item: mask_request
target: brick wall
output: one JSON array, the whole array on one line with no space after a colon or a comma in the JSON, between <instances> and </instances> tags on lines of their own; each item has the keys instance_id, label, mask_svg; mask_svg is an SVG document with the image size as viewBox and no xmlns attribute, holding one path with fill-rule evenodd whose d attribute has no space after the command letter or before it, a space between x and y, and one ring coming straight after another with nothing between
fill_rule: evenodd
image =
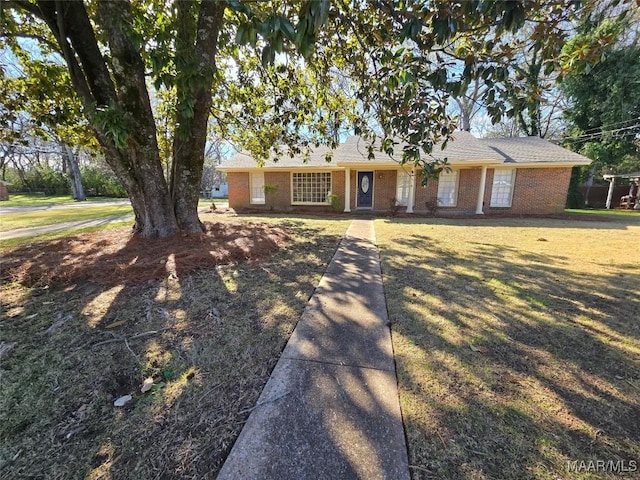
<instances>
[{"instance_id":1,"label":"brick wall","mask_svg":"<svg viewBox=\"0 0 640 480\"><path fill-rule=\"evenodd\" d=\"M265 195L265 205L251 204L250 199L250 173L240 172L228 172L229 196L229 207L240 210L244 209L278 211L286 211L297 210L331 212L333 207L326 205L313 205L291 206L291 171L272 171L263 173L265 185L274 186L276 190L270 189ZM339 196L339 212L344 209L344 186L345 176L343 171L333 171L332 176L332 192Z\"/></svg>"},{"instance_id":2,"label":"brick wall","mask_svg":"<svg viewBox=\"0 0 640 480\"><path fill-rule=\"evenodd\" d=\"M516 170L516 174L512 204L511 208L492 208L488 199L486 203L485 213L501 213L499 212L518 214L560 213L564 211L571 174L571 167L564 168L520 168Z\"/></svg>"},{"instance_id":3,"label":"brick wall","mask_svg":"<svg viewBox=\"0 0 640 480\"><path fill-rule=\"evenodd\" d=\"M481 168L470 168L458 170L458 197L457 206L453 209L461 212L470 214L475 213L478 193L480 185ZM445 211L444 206L441 210Z\"/></svg>"},{"instance_id":4,"label":"brick wall","mask_svg":"<svg viewBox=\"0 0 640 480\"><path fill-rule=\"evenodd\" d=\"M345 202L345 171L333 171L332 174L332 194L338 195L337 206L336 204L337 211L341 212L344 210Z\"/></svg>"},{"instance_id":5,"label":"brick wall","mask_svg":"<svg viewBox=\"0 0 640 480\"><path fill-rule=\"evenodd\" d=\"M462 169L456 170L458 175L458 191L456 205L451 207L437 206L438 186L438 181L430 179L426 187L421 186L422 177L416 175L416 193L414 210L421 213L429 211L435 206L438 212L445 214L462 213L472 213L475 209L475 205L477 194L480 175L480 169Z\"/></svg>"},{"instance_id":6,"label":"brick wall","mask_svg":"<svg viewBox=\"0 0 640 480\"><path fill-rule=\"evenodd\" d=\"M558 213L564 210L571 172L571 167L564 168L519 168L516 172L512 206L508 208L490 207L491 190L494 169L487 169L484 203L484 212L488 214L510 213L514 214ZM267 193L266 205L250 205L249 173L228 173L230 207L238 209L245 208L287 211L292 209L311 211L332 211L330 206L291 206L291 193L290 172L265 172L265 185L277 185L277 191ZM455 213L474 214L481 172L481 168L458 169L458 195L456 207L438 207L437 211L442 214ZM389 210L391 205L390 200L396 196L397 170L374 170L374 210L383 211ZM431 205L437 201L438 181L430 181L427 187L421 187L421 177L416 175L414 210L419 213L428 211L427 202ZM339 196L339 211L344 210L344 197L345 175L344 171L333 171L332 176L332 193ZM351 170L351 199L350 203L352 211L357 209L356 201L357 189L357 170Z\"/></svg>"},{"instance_id":7,"label":"brick wall","mask_svg":"<svg viewBox=\"0 0 640 480\"><path fill-rule=\"evenodd\" d=\"M488 210L490 203L492 189L494 174L494 169L487 169L486 178L485 191L483 203L483 211L488 214Z\"/></svg>"},{"instance_id":8,"label":"brick wall","mask_svg":"<svg viewBox=\"0 0 640 480\"><path fill-rule=\"evenodd\" d=\"M373 184L374 184L373 209L380 211L386 211L391 209L392 203L396 196L397 180L397 170L375 170Z\"/></svg>"},{"instance_id":9,"label":"brick wall","mask_svg":"<svg viewBox=\"0 0 640 480\"><path fill-rule=\"evenodd\" d=\"M265 172L265 185L275 186L277 190L268 191L265 195L265 205L261 207L271 210L290 210L291 206L291 176L290 172L287 171L283 172Z\"/></svg>"},{"instance_id":10,"label":"brick wall","mask_svg":"<svg viewBox=\"0 0 640 480\"><path fill-rule=\"evenodd\" d=\"M571 168L517 168L513 195L512 206L507 208L495 207L490 207L491 192L493 181L494 169L487 169L484 200L484 212L488 214L508 213L513 214L532 214L559 213L564 210L571 172ZM475 211L481 173L481 168L458 169L458 194L456 207L438 207L437 211L442 214L453 213L473 214ZM425 202L436 202L438 186L438 181L430 181L427 188L416 185L416 191L415 212L422 212L426 211ZM415 181L419 184L419 177Z\"/></svg>"},{"instance_id":11,"label":"brick wall","mask_svg":"<svg viewBox=\"0 0 640 480\"><path fill-rule=\"evenodd\" d=\"M352 211L357 209L356 201L357 189L357 171L352 169L350 172L350 207Z\"/></svg>"},{"instance_id":12,"label":"brick wall","mask_svg":"<svg viewBox=\"0 0 640 480\"><path fill-rule=\"evenodd\" d=\"M422 185L422 176L415 174L415 183L414 187L415 191L415 196L414 211L419 212L428 212L437 202L437 182L432 180L429 181L426 187Z\"/></svg>"},{"instance_id":13,"label":"brick wall","mask_svg":"<svg viewBox=\"0 0 640 480\"><path fill-rule=\"evenodd\" d=\"M227 172L229 208L245 208L250 206L250 196L249 173L245 172Z\"/></svg>"}]
</instances>

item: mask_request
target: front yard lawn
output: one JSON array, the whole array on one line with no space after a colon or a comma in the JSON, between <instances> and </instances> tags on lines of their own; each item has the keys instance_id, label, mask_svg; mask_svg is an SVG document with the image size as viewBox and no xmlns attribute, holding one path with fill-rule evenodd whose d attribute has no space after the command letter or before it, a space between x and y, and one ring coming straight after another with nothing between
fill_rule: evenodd
<instances>
[{"instance_id":1,"label":"front yard lawn","mask_svg":"<svg viewBox=\"0 0 640 480\"><path fill-rule=\"evenodd\" d=\"M24 245L4 251L0 300L0 478L97 479L214 478L244 424L295 325L349 223L347 219L239 218L203 213L202 220L211 222L210 233L202 239L178 236L169 241L156 240L141 244L126 239L131 227L91 232ZM123 406L114 406L114 402L127 394L133 398Z\"/></svg>"},{"instance_id":2,"label":"front yard lawn","mask_svg":"<svg viewBox=\"0 0 640 480\"><path fill-rule=\"evenodd\" d=\"M65 204L74 205L82 203L75 200L69 195L53 195L49 196L42 194L39 194L10 193L9 200L0 202L0 207L29 206L48 206ZM98 203L110 201L120 201L124 198L100 197L87 197L86 203Z\"/></svg>"},{"instance_id":3,"label":"front yard lawn","mask_svg":"<svg viewBox=\"0 0 640 480\"><path fill-rule=\"evenodd\" d=\"M86 204L81 207L61 208L14 213L3 213L0 217L0 232L7 232L15 229L55 224L69 222L91 220L110 217L122 217L133 214L133 211L130 205L104 205Z\"/></svg>"},{"instance_id":4,"label":"front yard lawn","mask_svg":"<svg viewBox=\"0 0 640 480\"><path fill-rule=\"evenodd\" d=\"M412 478L417 479L529 479L620 478L621 471L637 479L640 471L640 229L639 218L622 216L597 221L518 219L447 220L389 219L375 221L399 378L401 404L408 441ZM596 471L590 461L610 462Z\"/></svg>"}]
</instances>

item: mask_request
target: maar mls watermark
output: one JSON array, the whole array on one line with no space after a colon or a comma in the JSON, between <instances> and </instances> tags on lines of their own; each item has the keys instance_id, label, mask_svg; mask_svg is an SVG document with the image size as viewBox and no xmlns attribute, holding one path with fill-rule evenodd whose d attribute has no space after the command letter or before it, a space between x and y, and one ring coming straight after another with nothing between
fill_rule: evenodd
<instances>
[{"instance_id":1,"label":"maar mls watermark","mask_svg":"<svg viewBox=\"0 0 640 480\"><path fill-rule=\"evenodd\" d=\"M567 462L567 471L573 473L606 473L623 474L638 472L638 462L635 460L624 461L626 460L576 460Z\"/></svg>"}]
</instances>

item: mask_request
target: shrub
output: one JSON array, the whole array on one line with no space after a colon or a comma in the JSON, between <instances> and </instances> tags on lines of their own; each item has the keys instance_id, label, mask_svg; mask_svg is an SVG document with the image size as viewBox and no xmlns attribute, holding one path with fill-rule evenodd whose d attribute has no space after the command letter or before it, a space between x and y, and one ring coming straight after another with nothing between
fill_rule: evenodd
<instances>
[{"instance_id":1,"label":"shrub","mask_svg":"<svg viewBox=\"0 0 640 480\"><path fill-rule=\"evenodd\" d=\"M93 196L124 197L128 196L122 184L112 172L105 168L97 166L83 166L81 169L82 182L87 194Z\"/></svg>"}]
</instances>

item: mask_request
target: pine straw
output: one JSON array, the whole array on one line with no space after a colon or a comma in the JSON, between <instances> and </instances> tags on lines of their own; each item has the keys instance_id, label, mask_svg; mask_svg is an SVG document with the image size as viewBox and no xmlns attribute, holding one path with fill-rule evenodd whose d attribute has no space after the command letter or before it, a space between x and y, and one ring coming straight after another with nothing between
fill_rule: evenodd
<instances>
[{"instance_id":1,"label":"pine straw","mask_svg":"<svg viewBox=\"0 0 640 480\"><path fill-rule=\"evenodd\" d=\"M145 239L131 236L129 227L118 228L74 235L69 237L26 244L4 253L1 277L3 281L15 281L27 287L47 285L53 282L68 282L84 280L110 286L125 283L138 283L170 276L180 277L200 267L231 264L258 260L267 256L289 243L291 235L287 229L273 224L250 222L235 223L227 222L205 222L205 234L182 234L162 239Z\"/></svg>"}]
</instances>

